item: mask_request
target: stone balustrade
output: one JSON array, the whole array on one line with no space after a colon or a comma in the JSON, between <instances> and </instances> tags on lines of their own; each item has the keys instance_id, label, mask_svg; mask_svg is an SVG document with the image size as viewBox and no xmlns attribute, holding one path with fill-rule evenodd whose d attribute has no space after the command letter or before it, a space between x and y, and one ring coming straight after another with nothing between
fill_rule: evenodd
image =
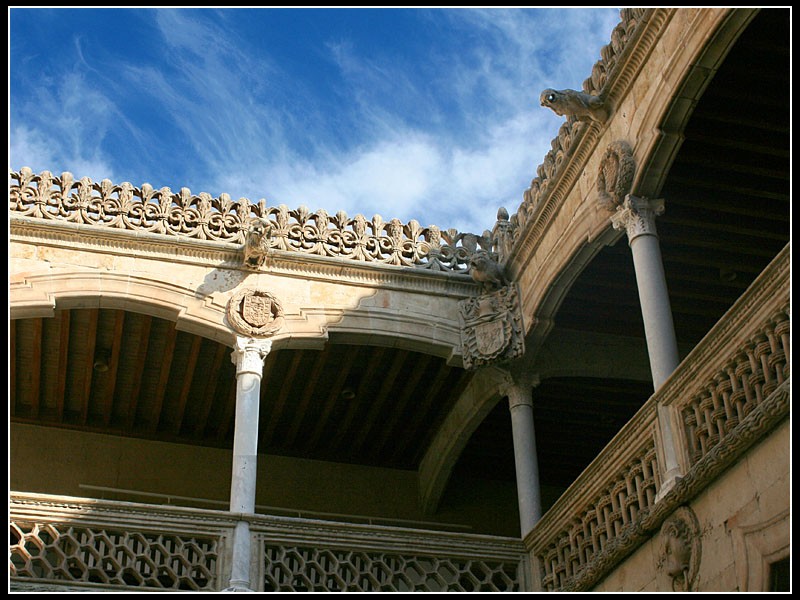
<instances>
[{"instance_id":1,"label":"stone balustrade","mask_svg":"<svg viewBox=\"0 0 800 600\"><path fill-rule=\"evenodd\" d=\"M259 565L255 591L518 591L525 588L524 549L519 540L478 535L261 515L237 515L222 511L13 492L10 503L10 574L12 590L156 590L217 591L225 588L232 532L238 519L247 518L251 525L253 564Z\"/></svg>"},{"instance_id":2,"label":"stone balustrade","mask_svg":"<svg viewBox=\"0 0 800 600\"><path fill-rule=\"evenodd\" d=\"M147 183L137 188L126 182L117 185L106 179L98 183L86 177L77 180L67 171L59 177L47 171L35 175L27 166L10 173L10 215L62 221L109 228L174 236L190 239L243 244L252 221L263 218L270 230L269 249L454 273L468 274L471 255L480 250L492 251L492 237L489 232L479 235L450 229L442 230L434 224L424 228L415 220L404 223L397 219L386 221L378 214L368 220L360 214L351 218L341 210L332 216L322 209L312 212L304 206L291 210L284 205L269 207L264 199L255 204L244 197L235 202L226 193L214 198L208 193L192 194L187 187L174 194L167 186L156 190Z\"/></svg>"},{"instance_id":3,"label":"stone balustrade","mask_svg":"<svg viewBox=\"0 0 800 600\"><path fill-rule=\"evenodd\" d=\"M772 262L703 340L684 358L679 367L614 438L543 517L525 540L534 557L533 587L550 591L588 590L640 544L649 538L672 511L695 495L789 414L790 356L789 273L789 245ZM661 490L661 439L658 428L658 418L669 418L680 425L676 442L682 475L673 489Z\"/></svg>"}]
</instances>

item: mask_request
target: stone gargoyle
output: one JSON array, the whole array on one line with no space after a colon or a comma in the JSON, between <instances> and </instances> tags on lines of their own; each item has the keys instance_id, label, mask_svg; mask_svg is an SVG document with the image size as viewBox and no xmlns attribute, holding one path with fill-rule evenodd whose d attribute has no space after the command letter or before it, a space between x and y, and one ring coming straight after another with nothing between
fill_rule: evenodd
<instances>
[{"instance_id":1,"label":"stone gargoyle","mask_svg":"<svg viewBox=\"0 0 800 600\"><path fill-rule=\"evenodd\" d=\"M244 248L244 265L253 268L259 268L264 264L268 255L270 247L270 240L272 232L272 227L270 223L267 219L259 218L251 220L246 234Z\"/></svg>"},{"instance_id":2,"label":"stone gargoyle","mask_svg":"<svg viewBox=\"0 0 800 600\"><path fill-rule=\"evenodd\" d=\"M608 117L608 111L604 101L599 97L569 89L562 90L546 89L540 94L540 105L552 109L559 116L575 117L581 121L589 121L604 122Z\"/></svg>"},{"instance_id":3,"label":"stone gargoyle","mask_svg":"<svg viewBox=\"0 0 800 600\"><path fill-rule=\"evenodd\" d=\"M494 291L506 286L509 282L505 275L503 267L485 251L476 251L470 259L470 273L473 280L483 285L484 291L489 292Z\"/></svg>"}]
</instances>

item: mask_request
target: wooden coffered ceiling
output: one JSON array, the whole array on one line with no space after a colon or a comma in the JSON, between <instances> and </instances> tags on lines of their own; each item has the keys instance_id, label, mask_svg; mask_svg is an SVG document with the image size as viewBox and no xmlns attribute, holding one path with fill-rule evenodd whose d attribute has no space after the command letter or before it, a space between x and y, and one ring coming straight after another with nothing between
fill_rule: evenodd
<instances>
[{"instance_id":1,"label":"wooden coffered ceiling","mask_svg":"<svg viewBox=\"0 0 800 600\"><path fill-rule=\"evenodd\" d=\"M696 106L685 132L685 138L661 191L668 210L657 222L679 345L691 348L705 335L775 255L789 242L789 11L763 9L744 32ZM110 309L57 310L54 318L12 320L10 332L10 410L12 421L219 447L231 447L235 398L234 371L228 347L176 329L172 322L136 313ZM269 354L263 372L259 452L415 470L441 422L471 378L464 370L447 366L443 359L395 348L330 344L323 350L280 350ZM538 454L543 485L556 489L567 487L653 391L648 381L573 378L546 379L534 391ZM642 338L644 334L630 251L624 239L600 252L574 283L555 317L557 328ZM510 419L507 407L502 401L473 435L454 472L454 476L514 481L514 469Z\"/></svg>"}]
</instances>

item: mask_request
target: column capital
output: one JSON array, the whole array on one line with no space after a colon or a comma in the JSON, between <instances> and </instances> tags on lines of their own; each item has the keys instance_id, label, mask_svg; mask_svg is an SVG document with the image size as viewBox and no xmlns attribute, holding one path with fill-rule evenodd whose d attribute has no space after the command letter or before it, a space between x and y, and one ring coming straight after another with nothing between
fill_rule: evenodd
<instances>
[{"instance_id":1,"label":"column capital","mask_svg":"<svg viewBox=\"0 0 800 600\"><path fill-rule=\"evenodd\" d=\"M509 402L509 408L512 410L518 406L523 405L532 406L532 390L540 384L540 380L538 374L527 374L515 376L506 372L499 389L500 393L507 397Z\"/></svg>"},{"instance_id":2,"label":"column capital","mask_svg":"<svg viewBox=\"0 0 800 600\"><path fill-rule=\"evenodd\" d=\"M271 349L272 341L268 339L261 339L244 336L236 336L235 345L232 354L231 359L236 368L236 372L237 376L243 373L253 373L259 376L262 374L264 361Z\"/></svg>"},{"instance_id":3,"label":"column capital","mask_svg":"<svg viewBox=\"0 0 800 600\"><path fill-rule=\"evenodd\" d=\"M629 195L625 197L623 204L617 208L616 212L611 218L614 229L626 231L630 243L637 237L641 235L650 235L657 236L655 217L665 213L664 199L651 199Z\"/></svg>"}]
</instances>

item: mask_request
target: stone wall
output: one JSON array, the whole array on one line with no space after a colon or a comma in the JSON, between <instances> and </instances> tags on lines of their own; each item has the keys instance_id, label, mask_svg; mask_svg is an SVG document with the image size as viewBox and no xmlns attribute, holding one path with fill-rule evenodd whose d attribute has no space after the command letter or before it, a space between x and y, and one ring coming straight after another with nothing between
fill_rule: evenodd
<instances>
[{"instance_id":1,"label":"stone wall","mask_svg":"<svg viewBox=\"0 0 800 600\"><path fill-rule=\"evenodd\" d=\"M104 491L96 488L112 488L172 496L171 505L227 510L231 477L231 451L15 423L11 425L10 454L15 458L10 467L11 490L80 497L95 497L158 504L168 502L166 497ZM470 480L454 480L440 512L433 517L422 514L418 501L418 480L416 472L260 454L258 468L257 513L315 517L315 513L331 513L346 521L358 516L374 518L377 522L412 527L448 528L456 531L518 536L518 519L512 484ZM188 498L207 499L215 503L191 502Z\"/></svg>"}]
</instances>

